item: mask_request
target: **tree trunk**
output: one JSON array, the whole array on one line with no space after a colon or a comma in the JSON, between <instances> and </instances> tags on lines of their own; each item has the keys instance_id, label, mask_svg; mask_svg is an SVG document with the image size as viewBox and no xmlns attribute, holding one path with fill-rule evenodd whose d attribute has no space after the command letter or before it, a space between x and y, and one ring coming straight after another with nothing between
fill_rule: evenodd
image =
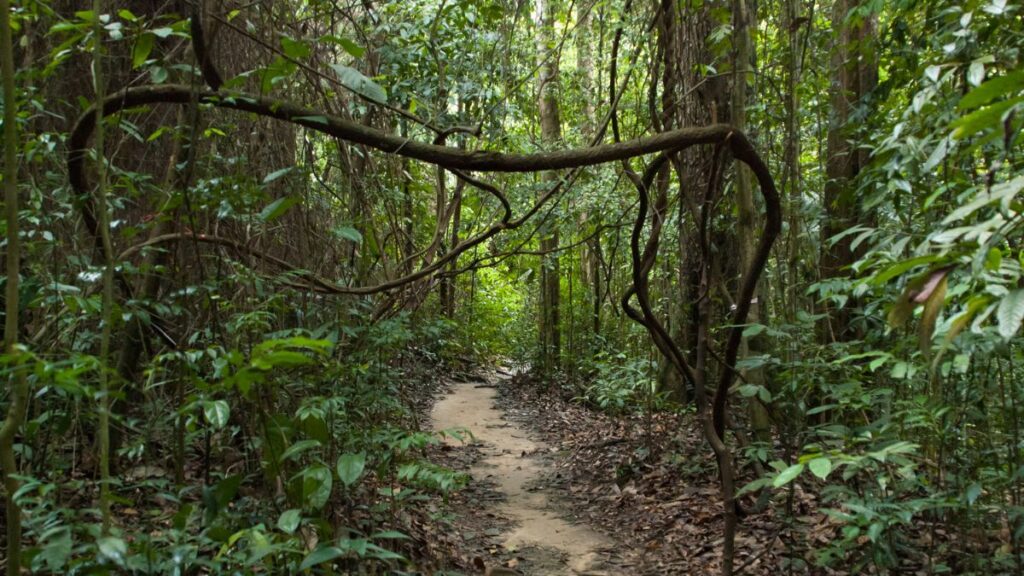
<instances>
[{"instance_id":1,"label":"tree trunk","mask_svg":"<svg viewBox=\"0 0 1024 576\"><path fill-rule=\"evenodd\" d=\"M714 201L720 194L721 178L714 180L714 150L709 147L695 147L682 152L673 162L680 185L679 252L681 301L690 303L687 310L678 310L677 341L694 351L694 395L705 438L714 451L719 465L721 496L725 523L722 544L722 575L731 576L734 564L737 517L733 460L725 436L715 431L706 384L713 381L709 351L713 345L711 329L716 312L710 294L718 285L723 263L712 262L714 237L701 222L710 222ZM672 58L674 81L666 80L666 88L672 108L665 112L666 123L674 121L675 126L709 125L728 118L729 101L726 97L726 78L706 73L707 67L715 62L706 42L715 25L712 15L713 3L705 2L698 7L664 0L662 6L663 32L670 41L665 48L666 58Z\"/></svg>"},{"instance_id":2,"label":"tree trunk","mask_svg":"<svg viewBox=\"0 0 1024 576\"><path fill-rule=\"evenodd\" d=\"M746 0L733 0L734 38L735 51L731 109L732 123L739 131L747 133L746 113L748 92L748 78L752 76L754 57L754 49L751 39L751 30L756 29L756 18ZM756 227L757 213L752 187L752 175L748 167L741 163L735 163L738 212L738 226L741 272L745 275L753 264L758 238ZM756 396L748 399L752 430L760 441L770 441L770 423L767 409ZM751 355L760 355L767 348L764 335L745 339L741 351L741 358ZM766 386L765 372L761 367L743 371L746 381L753 385ZM760 322L760 290L757 290L751 303L747 321L753 324Z\"/></svg>"},{"instance_id":3,"label":"tree trunk","mask_svg":"<svg viewBox=\"0 0 1024 576\"><path fill-rule=\"evenodd\" d=\"M586 96L583 104L584 124L581 131L585 141L589 142L593 138L595 126L595 104L597 96L594 92L590 12L593 7L593 2L578 2L577 7L577 72L579 76L580 92ZM600 335L601 323L601 279L600 268L601 234L595 232L593 237L581 247L580 263L583 283L589 285L591 292L591 331L595 338ZM585 211L581 216L581 230L587 230L587 224L593 216Z\"/></svg>"},{"instance_id":4,"label":"tree trunk","mask_svg":"<svg viewBox=\"0 0 1024 576\"><path fill-rule=\"evenodd\" d=\"M668 126L696 126L714 124L727 118L726 78L704 72L713 59L705 42L714 27L711 15L712 6L707 3L696 9L665 0L662 7L663 33L668 40L665 50L666 75L664 124ZM673 163L680 186L678 229L679 284L683 306L674 311L675 337L685 349L694 351L690 361L696 363L696 356L701 296L702 268L706 263L700 262L700 241L697 231L700 208L699 204L709 186L713 150L709 147L692 147L679 154ZM702 389L694 390L694 398L700 410L708 401ZM707 285L717 286L710 277Z\"/></svg>"},{"instance_id":5,"label":"tree trunk","mask_svg":"<svg viewBox=\"0 0 1024 576\"><path fill-rule=\"evenodd\" d=\"M4 107L3 146L3 190L5 209L6 235L5 259L7 280L5 288L4 354L13 362L18 358L19 309L19 285L21 254L18 213L19 205L17 182L20 141L17 124L18 105L15 82L12 29L10 19L10 3L6 0L0 0L0 58L2 65ZM16 368L13 377L8 378L8 404L5 418L0 427L0 472L5 490L4 502L6 529L7 575L14 576L21 573L22 514L14 496L21 486L18 475L18 465L14 449L14 440L25 417L29 400L29 391L25 370Z\"/></svg>"},{"instance_id":6,"label":"tree trunk","mask_svg":"<svg viewBox=\"0 0 1024 576\"><path fill-rule=\"evenodd\" d=\"M789 322L795 321L802 293L799 275L802 200L800 165L801 135L799 113L799 84L802 74L803 56L800 45L800 25L801 0L786 0L785 17L783 21L788 43L788 57L785 102L784 187L788 187L788 224L786 289L787 291L785 313Z\"/></svg>"},{"instance_id":7,"label":"tree trunk","mask_svg":"<svg viewBox=\"0 0 1024 576\"><path fill-rule=\"evenodd\" d=\"M560 115L558 99L559 64L558 55L554 50L554 36L553 31L555 6L547 0L535 0L534 20L536 28L537 85L538 107L542 140L549 145L557 144L561 138ZM540 324L541 364L542 370L549 371L558 368L560 355L560 274L557 250L559 243L557 222L548 221L541 230L540 248L542 252L540 282L541 298ZM556 172L546 172L543 179L552 186L560 178Z\"/></svg>"},{"instance_id":8,"label":"tree trunk","mask_svg":"<svg viewBox=\"0 0 1024 576\"><path fill-rule=\"evenodd\" d=\"M877 84L877 63L874 53L875 17L859 18L848 18L849 12L858 5L858 0L840 0L834 5L833 24L836 35L832 58L832 77L830 91L831 114L826 147L826 181L823 194L825 220L822 226L820 267L822 279L846 276L848 267L857 259L852 248L853 237L848 235L831 245L830 238L855 225L859 217L859 207L853 186L855 178L868 159L867 153L855 147L856 134L851 130L850 119L855 107ZM850 329L850 306L832 311L827 303L824 311L828 313L821 331L822 342L846 341L854 336Z\"/></svg>"}]
</instances>

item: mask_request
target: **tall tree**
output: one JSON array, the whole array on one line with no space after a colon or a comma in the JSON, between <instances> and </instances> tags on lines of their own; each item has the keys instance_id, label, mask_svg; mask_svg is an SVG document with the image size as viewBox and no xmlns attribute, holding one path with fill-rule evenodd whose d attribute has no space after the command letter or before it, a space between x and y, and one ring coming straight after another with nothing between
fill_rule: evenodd
<instances>
[{"instance_id":1,"label":"tall tree","mask_svg":"<svg viewBox=\"0 0 1024 576\"><path fill-rule=\"evenodd\" d=\"M801 46L800 31L802 27L801 0L785 0L781 31L787 47L786 54L786 86L784 99L785 111L785 131L783 157L783 187L787 189L787 213L788 229L785 284L786 314L790 322L794 319L799 306L798 301L801 296L799 272L802 220L802 195L800 166L801 140L799 109L800 105L799 87L802 75L804 51Z\"/></svg>"},{"instance_id":2,"label":"tall tree","mask_svg":"<svg viewBox=\"0 0 1024 576\"><path fill-rule=\"evenodd\" d=\"M0 0L0 63L2 67L2 79L4 114L3 119L3 181L6 227L6 271L4 341L4 353L10 360L18 356L20 249L18 218L19 205L17 184L19 137L17 130L17 100L9 0ZM17 463L13 446L14 438L25 416L28 402L28 387L24 371L16 369L9 379L9 402L5 419L0 427L0 472L5 490L7 574L13 576L21 573L21 546L22 524L21 511L15 499L21 484L17 477Z\"/></svg>"},{"instance_id":3,"label":"tall tree","mask_svg":"<svg viewBox=\"0 0 1024 576\"><path fill-rule=\"evenodd\" d=\"M714 27L711 3L677 3L665 0L661 8L661 32L665 39L664 57L665 63L663 109L664 128L707 125L728 119L727 77L710 73L714 59L707 41ZM701 297L709 286L715 286L713 279L705 276L706 263L701 261L701 239L698 234L702 199L709 185L721 186L710 182L712 175L713 150L707 147L692 147L672 159L680 189L680 200L678 204L678 281L682 304L674 313L673 330L677 340L692 352L692 359L698 371L703 371L706 359L700 346L697 319L711 315L710 299ZM703 388L694 391L698 406L705 405L707 398Z\"/></svg>"},{"instance_id":4,"label":"tall tree","mask_svg":"<svg viewBox=\"0 0 1024 576\"><path fill-rule=\"evenodd\" d=\"M730 109L733 125L742 132L747 132L748 80L752 75L755 57L751 33L756 27L756 15L747 0L733 0L734 55L732 96ZM738 237L740 256L740 269L744 273L753 266L758 239L756 222L758 216L753 191L752 174L746 165L737 162L735 178L738 212ZM769 430L770 425L767 409L756 397L750 397L750 409L751 423L759 438L766 441L770 439ZM744 340L744 355L763 353L767 347L763 337L755 336ZM764 369L757 367L745 371L745 379L753 385L765 385ZM760 323L760 295L758 291L750 305L748 319L750 323Z\"/></svg>"},{"instance_id":5,"label":"tall tree","mask_svg":"<svg viewBox=\"0 0 1024 576\"><path fill-rule=\"evenodd\" d=\"M561 139L561 124L559 102L559 54L554 45L554 22L556 11L555 0L535 0L534 13L537 67L537 98L542 140L549 145L558 143ZM542 367L549 370L557 367L560 355L560 274L558 253L559 239L556 219L553 218L543 225L540 243L541 258L540 291L540 335ZM543 174L544 180L552 185L559 179L558 173L549 171Z\"/></svg>"},{"instance_id":6,"label":"tall tree","mask_svg":"<svg viewBox=\"0 0 1024 576\"><path fill-rule=\"evenodd\" d=\"M585 141L590 141L594 135L597 94L594 94L594 85L593 76L594 70L592 42L592 22L590 13L594 6L594 1L577 2L576 33L577 72L579 79L579 89L584 97L582 134ZM581 269L584 283L590 286L591 294L591 329L594 336L601 335L601 268L600 264L601 252L601 235L595 232L592 238L581 246ZM581 223L585 224L592 216L585 211L581 216Z\"/></svg>"},{"instance_id":7,"label":"tall tree","mask_svg":"<svg viewBox=\"0 0 1024 576\"><path fill-rule=\"evenodd\" d=\"M835 37L831 63L830 105L831 110L826 148L826 179L823 196L825 219L821 229L820 273L823 279L843 277L847 268L855 261L852 235L846 235L833 243L831 238L855 225L860 217L858 200L853 187L856 176L868 162L868 152L858 145L857 127L851 122L858 107L877 84L878 75L875 51L876 15L864 13L860 0L836 0L831 18ZM821 336L825 342L846 340L851 337L849 307L832 311L823 327Z\"/></svg>"},{"instance_id":8,"label":"tall tree","mask_svg":"<svg viewBox=\"0 0 1024 576\"><path fill-rule=\"evenodd\" d=\"M733 458L718 414L723 414L727 389L709 390L707 384L714 381L713 336L711 328L716 311L709 294L723 284L726 276L721 258L714 257L721 239L710 232L709 224L722 190L722 180L718 172L718 151L706 147L690 148L672 159L680 187L678 256L680 264L679 287L683 302L690 302L688 311L678 311L677 342L682 342L694 352L690 378L694 386L698 415L705 437L718 459L724 518L721 571L727 576L733 572L735 556L735 540L738 518ZM661 4L661 31L665 38L666 73L671 68L675 76L666 76L665 87L667 99L663 100L665 124L680 126L708 125L729 117L730 101L727 97L727 78L709 72L718 64L708 41L715 26L712 3L679 3L666 1ZM748 45L742 69L748 67L751 50ZM745 80L740 83L745 93ZM745 94L739 104L745 104Z\"/></svg>"}]
</instances>

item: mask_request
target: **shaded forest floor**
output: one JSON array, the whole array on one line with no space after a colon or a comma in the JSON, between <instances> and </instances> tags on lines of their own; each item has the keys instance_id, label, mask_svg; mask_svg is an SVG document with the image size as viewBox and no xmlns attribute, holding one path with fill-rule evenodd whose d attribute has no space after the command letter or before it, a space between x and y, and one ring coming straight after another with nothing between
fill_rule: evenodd
<instances>
[{"instance_id":1,"label":"shaded forest floor","mask_svg":"<svg viewBox=\"0 0 1024 576\"><path fill-rule=\"evenodd\" d=\"M442 404L485 387L504 423L484 422L489 430L475 431L481 441L467 446L456 442L437 447L433 459L449 467L472 473L473 481L451 498L451 530L439 536L455 564L470 570L493 566L509 567L525 574L667 574L714 573L721 564L722 525L715 464L697 431L692 415L658 413L651 416L611 416L578 403L524 374L509 378L498 373L450 386L449 393L438 398ZM746 574L774 574L782 562L781 556L801 553L783 546L782 527L769 512L746 517L737 539L737 564ZM530 530L543 530L516 510L520 496L508 496L509 475L522 475L527 468L524 492L543 503L548 514L565 520L569 525L604 535L588 561L574 567L572 555L588 548L581 544L568 552L547 534L529 535ZM512 437L518 454L505 454L514 461L494 466L492 445L496 434ZM556 543L550 547L532 545L538 540ZM469 414L464 406L454 412Z\"/></svg>"}]
</instances>

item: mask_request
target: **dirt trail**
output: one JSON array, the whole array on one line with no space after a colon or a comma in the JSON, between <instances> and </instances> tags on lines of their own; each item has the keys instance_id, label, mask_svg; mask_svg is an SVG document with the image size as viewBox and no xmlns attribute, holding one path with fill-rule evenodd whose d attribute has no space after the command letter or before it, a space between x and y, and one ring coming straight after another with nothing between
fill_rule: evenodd
<instances>
[{"instance_id":1,"label":"dirt trail","mask_svg":"<svg viewBox=\"0 0 1024 576\"><path fill-rule=\"evenodd\" d=\"M543 488L534 489L533 484L540 479L546 468L546 462L535 454L549 450L546 445L530 439L526 431L506 418L495 406L496 389L481 382L453 384L453 392L436 403L432 413L434 429L468 428L482 447L484 460L469 471L475 480L492 479L505 500L493 512L509 517L516 526L504 535L504 546L525 559L520 568L530 574L591 575L603 575L604 553L612 544L608 539L585 526L568 522L558 513L557 504ZM450 443L457 445L458 441L449 438Z\"/></svg>"}]
</instances>

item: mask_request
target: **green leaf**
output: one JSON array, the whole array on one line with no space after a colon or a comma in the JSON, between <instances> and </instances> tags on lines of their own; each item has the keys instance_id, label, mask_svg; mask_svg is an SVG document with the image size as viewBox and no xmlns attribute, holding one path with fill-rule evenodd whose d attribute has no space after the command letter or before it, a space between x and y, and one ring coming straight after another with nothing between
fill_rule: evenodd
<instances>
[{"instance_id":1,"label":"green leaf","mask_svg":"<svg viewBox=\"0 0 1024 576\"><path fill-rule=\"evenodd\" d=\"M182 504L172 518L171 526L176 530L182 531L186 529L195 507L193 504L189 504Z\"/></svg>"},{"instance_id":2,"label":"green leaf","mask_svg":"<svg viewBox=\"0 0 1024 576\"><path fill-rule=\"evenodd\" d=\"M150 75L152 83L157 84L161 84L167 80L169 74L166 68L161 66L157 66L150 69Z\"/></svg>"},{"instance_id":3,"label":"green leaf","mask_svg":"<svg viewBox=\"0 0 1024 576\"><path fill-rule=\"evenodd\" d=\"M1003 256L1002 252L999 248L993 247L989 249L989 250L986 256L985 263L985 268L990 271L997 271L1001 268Z\"/></svg>"},{"instance_id":4,"label":"green leaf","mask_svg":"<svg viewBox=\"0 0 1024 576\"><path fill-rule=\"evenodd\" d=\"M962 110L976 108L998 98L1013 94L1024 87L1024 70L1012 72L1003 76L989 79L966 94L958 103L958 108Z\"/></svg>"},{"instance_id":5,"label":"green leaf","mask_svg":"<svg viewBox=\"0 0 1024 576\"><path fill-rule=\"evenodd\" d=\"M293 534L298 527L301 521L301 510L297 509L290 509L281 514L276 526L284 532L288 534Z\"/></svg>"},{"instance_id":6,"label":"green leaf","mask_svg":"<svg viewBox=\"0 0 1024 576\"><path fill-rule=\"evenodd\" d=\"M259 215L260 220L264 222L269 222L283 215L293 206L300 202L299 198L292 196L286 196L276 200L264 208Z\"/></svg>"},{"instance_id":7,"label":"green leaf","mask_svg":"<svg viewBox=\"0 0 1024 576\"><path fill-rule=\"evenodd\" d=\"M979 109L958 119L951 123L951 127L954 128L953 138L962 139L970 137L977 133L986 129L998 127L1005 113L1011 108L1024 101L1024 97L1020 96Z\"/></svg>"},{"instance_id":8,"label":"green leaf","mask_svg":"<svg viewBox=\"0 0 1024 576\"><path fill-rule=\"evenodd\" d=\"M264 185L268 184L278 179L292 171L294 167L286 167L272 172L266 176L263 180Z\"/></svg>"},{"instance_id":9,"label":"green leaf","mask_svg":"<svg viewBox=\"0 0 1024 576\"><path fill-rule=\"evenodd\" d=\"M778 488L784 486L792 481L800 475L804 469L805 465L801 463L798 463L787 468L778 474L772 482L773 487Z\"/></svg>"},{"instance_id":10,"label":"green leaf","mask_svg":"<svg viewBox=\"0 0 1024 576\"><path fill-rule=\"evenodd\" d=\"M337 463L337 470L338 476L341 481L346 487L350 487L356 483L363 474L366 462L366 458L364 454L357 454L347 453L340 456Z\"/></svg>"},{"instance_id":11,"label":"green leaf","mask_svg":"<svg viewBox=\"0 0 1024 576\"><path fill-rule=\"evenodd\" d=\"M890 372L891 377L895 379L902 379L906 378L911 371L908 364L905 362L896 362L893 366Z\"/></svg>"},{"instance_id":12,"label":"green leaf","mask_svg":"<svg viewBox=\"0 0 1024 576\"><path fill-rule=\"evenodd\" d=\"M283 348L296 348L315 353L320 354L326 353L333 345L332 341L325 339L317 339L299 336L295 336L282 339L273 339L262 342L256 346L255 351L261 354L274 351Z\"/></svg>"},{"instance_id":13,"label":"green leaf","mask_svg":"<svg viewBox=\"0 0 1024 576\"><path fill-rule=\"evenodd\" d=\"M97 541L97 545L100 555L110 561L120 566L124 566L128 550L127 544L120 538L107 536L101 538Z\"/></svg>"},{"instance_id":14,"label":"green leaf","mask_svg":"<svg viewBox=\"0 0 1024 576\"><path fill-rule=\"evenodd\" d=\"M315 447L319 447L321 444L318 440L305 439L307 440L302 440L292 445L281 454L280 459L281 463L287 461Z\"/></svg>"},{"instance_id":15,"label":"green leaf","mask_svg":"<svg viewBox=\"0 0 1024 576\"><path fill-rule=\"evenodd\" d=\"M360 557L365 556L370 545L369 539L361 538L353 539L343 538L338 540L338 546L343 549L348 553L353 553Z\"/></svg>"},{"instance_id":16,"label":"green leaf","mask_svg":"<svg viewBox=\"0 0 1024 576\"><path fill-rule=\"evenodd\" d=\"M360 245L363 241L363 237L358 230L350 226L340 226L334 229L335 234L339 237L353 242Z\"/></svg>"},{"instance_id":17,"label":"green leaf","mask_svg":"<svg viewBox=\"0 0 1024 576\"><path fill-rule=\"evenodd\" d=\"M834 363L839 364L871 358L882 357L891 357L891 354L883 351L872 350L871 351L844 356L834 361Z\"/></svg>"},{"instance_id":18,"label":"green leaf","mask_svg":"<svg viewBox=\"0 0 1024 576\"><path fill-rule=\"evenodd\" d=\"M361 58L365 53L365 49L347 38L332 35L328 35L320 38L322 41L326 40L341 46L346 52L356 58Z\"/></svg>"},{"instance_id":19,"label":"green leaf","mask_svg":"<svg viewBox=\"0 0 1024 576\"><path fill-rule=\"evenodd\" d=\"M339 43L346 52L356 58L361 58L365 53L366 49L360 46L354 42L346 38L339 38Z\"/></svg>"},{"instance_id":20,"label":"green leaf","mask_svg":"<svg viewBox=\"0 0 1024 576\"><path fill-rule=\"evenodd\" d=\"M764 332L767 328L767 326L760 324L751 324L744 328L742 335L745 338L751 338L756 336Z\"/></svg>"},{"instance_id":21,"label":"green leaf","mask_svg":"<svg viewBox=\"0 0 1024 576\"><path fill-rule=\"evenodd\" d=\"M305 42L285 36L281 36L281 42L284 53L290 58L297 60L305 59L311 53L311 49Z\"/></svg>"},{"instance_id":22,"label":"green leaf","mask_svg":"<svg viewBox=\"0 0 1024 576\"><path fill-rule=\"evenodd\" d=\"M923 172L930 172L944 160L947 154L950 140L947 138L942 138L922 168Z\"/></svg>"},{"instance_id":23,"label":"green leaf","mask_svg":"<svg viewBox=\"0 0 1024 576\"><path fill-rule=\"evenodd\" d=\"M371 543L367 542L366 551L366 557L382 560L395 560L404 562L405 558L401 555Z\"/></svg>"},{"instance_id":24,"label":"green leaf","mask_svg":"<svg viewBox=\"0 0 1024 576\"><path fill-rule=\"evenodd\" d=\"M999 16L1003 14L1007 11L1008 0L993 0L983 7L984 11L995 16Z\"/></svg>"},{"instance_id":25,"label":"green leaf","mask_svg":"<svg viewBox=\"0 0 1024 576\"><path fill-rule=\"evenodd\" d=\"M315 510L319 510L325 506L330 497L333 486L333 477L330 471L326 466L320 465L316 465L306 469L302 472L303 480L303 493L305 504Z\"/></svg>"},{"instance_id":26,"label":"green leaf","mask_svg":"<svg viewBox=\"0 0 1024 576\"><path fill-rule=\"evenodd\" d=\"M874 522L868 527L867 534L868 538L873 542L877 542L883 530L884 526L878 522Z\"/></svg>"},{"instance_id":27,"label":"green leaf","mask_svg":"<svg viewBox=\"0 0 1024 576\"><path fill-rule=\"evenodd\" d=\"M243 479L241 474L236 474L228 477L221 480L211 487L204 488L203 495L203 500L207 521L212 521L220 512L226 508L235 497Z\"/></svg>"},{"instance_id":28,"label":"green leaf","mask_svg":"<svg viewBox=\"0 0 1024 576\"><path fill-rule=\"evenodd\" d=\"M1024 318L1024 289L1017 288L1005 295L1000 302L997 310L998 330L1000 334L1004 339L1008 340L1013 337L1017 333Z\"/></svg>"},{"instance_id":29,"label":"green leaf","mask_svg":"<svg viewBox=\"0 0 1024 576\"><path fill-rule=\"evenodd\" d=\"M395 531L384 531L378 532L372 535L370 539L395 539L410 540L411 538L407 535L401 532Z\"/></svg>"},{"instance_id":30,"label":"green leaf","mask_svg":"<svg viewBox=\"0 0 1024 576\"><path fill-rule=\"evenodd\" d=\"M372 101L383 104L387 103L387 95L384 89L357 70L353 68L339 64L330 64L338 76L341 83L352 91L365 97Z\"/></svg>"},{"instance_id":31,"label":"green leaf","mask_svg":"<svg viewBox=\"0 0 1024 576\"><path fill-rule=\"evenodd\" d=\"M313 360L300 352L288 350L276 350L262 353L257 357L253 358L250 365L259 370L268 371L275 368L305 366L312 363Z\"/></svg>"},{"instance_id":32,"label":"green leaf","mask_svg":"<svg viewBox=\"0 0 1024 576\"><path fill-rule=\"evenodd\" d=\"M819 457L808 462L808 467L812 473L821 480L825 480L832 470L833 466L831 460L826 457Z\"/></svg>"},{"instance_id":33,"label":"green leaf","mask_svg":"<svg viewBox=\"0 0 1024 576\"><path fill-rule=\"evenodd\" d=\"M169 129L165 126L161 126L150 135L147 137L146 142L151 142L157 139Z\"/></svg>"},{"instance_id":34,"label":"green leaf","mask_svg":"<svg viewBox=\"0 0 1024 576\"><path fill-rule=\"evenodd\" d=\"M1008 181L1000 183L989 190L979 192L974 199L959 207L944 218L942 224L949 224L962 220L984 207L997 202L1007 206L1024 187L1024 176L1019 176Z\"/></svg>"},{"instance_id":35,"label":"green leaf","mask_svg":"<svg viewBox=\"0 0 1024 576\"><path fill-rule=\"evenodd\" d=\"M58 526L43 533L40 538L41 551L32 558L32 573L55 573L61 570L66 564L71 555L73 546L70 527L65 526Z\"/></svg>"},{"instance_id":36,"label":"green leaf","mask_svg":"<svg viewBox=\"0 0 1024 576\"><path fill-rule=\"evenodd\" d=\"M928 255L911 258L897 263L893 265L871 278L870 282L875 285L881 285L911 269L917 266L934 262L941 258L937 255Z\"/></svg>"},{"instance_id":37,"label":"green leaf","mask_svg":"<svg viewBox=\"0 0 1024 576\"><path fill-rule=\"evenodd\" d=\"M771 478L764 477L766 478L760 478L745 485L738 491L736 495L738 497L755 491L765 487L771 483Z\"/></svg>"},{"instance_id":38,"label":"green leaf","mask_svg":"<svg viewBox=\"0 0 1024 576\"><path fill-rule=\"evenodd\" d=\"M84 28L88 25L86 24L71 22L58 22L49 28L49 34L58 34L68 32L74 32Z\"/></svg>"},{"instance_id":39,"label":"green leaf","mask_svg":"<svg viewBox=\"0 0 1024 576\"><path fill-rule=\"evenodd\" d=\"M881 462L885 462L887 457L893 454L905 454L914 453L919 447L917 444L906 441L896 441L880 450L868 453L869 457L879 460Z\"/></svg>"},{"instance_id":40,"label":"green leaf","mask_svg":"<svg viewBox=\"0 0 1024 576\"><path fill-rule=\"evenodd\" d=\"M144 33L137 38L133 47L132 64L133 69L139 68L146 62L150 55L154 46L156 37L152 34L148 33Z\"/></svg>"},{"instance_id":41,"label":"green leaf","mask_svg":"<svg viewBox=\"0 0 1024 576\"><path fill-rule=\"evenodd\" d=\"M984 63L977 61L970 63L967 74L967 81L972 86L979 86L984 79L985 71Z\"/></svg>"},{"instance_id":42,"label":"green leaf","mask_svg":"<svg viewBox=\"0 0 1024 576\"><path fill-rule=\"evenodd\" d=\"M230 413L230 409L228 403L223 400L217 400L215 401L206 401L202 403L205 420L215 429L221 429L227 424Z\"/></svg>"},{"instance_id":43,"label":"green leaf","mask_svg":"<svg viewBox=\"0 0 1024 576\"><path fill-rule=\"evenodd\" d=\"M808 416L821 413L838 407L838 404L827 404L825 405L817 406L807 411L806 414Z\"/></svg>"},{"instance_id":44,"label":"green leaf","mask_svg":"<svg viewBox=\"0 0 1024 576\"><path fill-rule=\"evenodd\" d=\"M325 546L315 550L307 556L299 566L299 571L305 570L313 567L339 558L345 555L345 552L338 548L333 546Z\"/></svg>"},{"instance_id":45,"label":"green leaf","mask_svg":"<svg viewBox=\"0 0 1024 576\"><path fill-rule=\"evenodd\" d=\"M742 397L747 398L753 397L757 395L758 391L761 387L756 385L745 384L739 387L738 390Z\"/></svg>"},{"instance_id":46,"label":"green leaf","mask_svg":"<svg viewBox=\"0 0 1024 576\"><path fill-rule=\"evenodd\" d=\"M982 486L978 483L972 483L967 489L965 494L967 502L972 505L974 504L982 492Z\"/></svg>"}]
</instances>

